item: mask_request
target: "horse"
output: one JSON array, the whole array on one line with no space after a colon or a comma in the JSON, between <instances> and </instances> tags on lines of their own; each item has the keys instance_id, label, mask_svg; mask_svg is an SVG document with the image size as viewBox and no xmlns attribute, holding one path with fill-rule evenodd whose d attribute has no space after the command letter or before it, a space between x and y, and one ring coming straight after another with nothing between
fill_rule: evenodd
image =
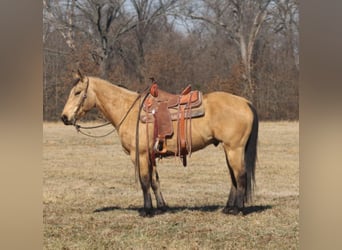
<instances>
[{"instance_id":1,"label":"horse","mask_svg":"<svg viewBox=\"0 0 342 250\"><path fill-rule=\"evenodd\" d=\"M146 125L138 120L143 98L142 94L128 89L97 77L84 75L79 71L75 76L75 82L70 92L61 115L61 119L65 125L76 125L76 121L82 117L93 108L97 108L115 128L120 139L123 150L129 155L131 160L136 167L136 174L138 175L143 195L143 208L140 213L143 216L152 216L156 214L166 212L168 208L161 191L159 177L155 161L150 161L150 156L153 149L152 133L153 134L152 126L149 126L151 131L147 132ZM204 115L197 118L192 118L191 125L191 146L192 152L200 150L211 144L217 145L222 144L231 180L231 186L226 205L223 209L223 213L236 215L243 213L246 204L251 201L255 182L255 173L257 154L258 129L259 123L257 113L251 102L242 97L221 91L203 94ZM177 136L173 135L168 141L167 147L170 152L176 154L177 146ZM151 188L156 198L156 209L152 206ZM173 125L176 130L177 123L173 121ZM147 138L146 133L152 138Z\"/></svg>"}]
</instances>

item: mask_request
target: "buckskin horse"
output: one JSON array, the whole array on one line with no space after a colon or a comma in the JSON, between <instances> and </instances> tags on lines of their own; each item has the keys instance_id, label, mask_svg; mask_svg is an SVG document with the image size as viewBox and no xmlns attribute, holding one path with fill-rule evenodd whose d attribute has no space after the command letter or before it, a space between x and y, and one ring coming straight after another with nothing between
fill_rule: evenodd
<instances>
[{"instance_id":1,"label":"buckskin horse","mask_svg":"<svg viewBox=\"0 0 342 250\"><path fill-rule=\"evenodd\" d=\"M93 108L97 108L115 128L120 138L123 149L130 157L136 168L136 173L139 178L143 194L144 208L141 213L142 216L148 216L167 211L167 205L161 192L159 178L155 162L151 159L151 155L154 150L153 131L153 126L147 127L139 118L144 97L141 93L135 92L96 77L86 76L78 71L76 78L62 113L61 118L65 125L76 125L76 121ZM255 167L257 155L258 123L258 118L256 110L249 101L241 97L224 92L213 92L203 95L203 101L204 115L193 119L190 124L191 128L191 151L198 151L211 144L217 145L221 143L225 153L226 161L231 178L231 187L227 202L222 212L236 215L244 211L245 204L251 200L255 181ZM168 155L177 154L178 146L177 135L173 134L167 140L167 147ZM157 210L153 208L150 191L152 187L156 200ZM178 125L177 121L172 121L175 132Z\"/></svg>"}]
</instances>

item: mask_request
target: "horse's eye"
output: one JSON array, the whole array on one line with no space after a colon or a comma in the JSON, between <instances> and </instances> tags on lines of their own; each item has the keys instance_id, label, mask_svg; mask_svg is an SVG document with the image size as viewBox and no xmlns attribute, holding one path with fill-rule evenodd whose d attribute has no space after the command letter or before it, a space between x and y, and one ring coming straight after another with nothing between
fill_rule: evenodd
<instances>
[{"instance_id":1,"label":"horse's eye","mask_svg":"<svg viewBox=\"0 0 342 250\"><path fill-rule=\"evenodd\" d=\"M78 96L81 92L82 91L77 91L76 93L75 91L75 96Z\"/></svg>"}]
</instances>

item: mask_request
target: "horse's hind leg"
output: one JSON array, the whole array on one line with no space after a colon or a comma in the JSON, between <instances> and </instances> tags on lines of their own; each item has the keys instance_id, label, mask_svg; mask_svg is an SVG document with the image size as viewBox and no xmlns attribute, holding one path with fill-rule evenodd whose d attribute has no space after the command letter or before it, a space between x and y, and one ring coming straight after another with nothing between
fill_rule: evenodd
<instances>
[{"instance_id":1,"label":"horse's hind leg","mask_svg":"<svg viewBox=\"0 0 342 250\"><path fill-rule=\"evenodd\" d=\"M152 188L155 195L156 200L157 204L157 209L158 207L159 212L164 212L167 210L167 206L163 198L160 187L159 176L155 165L152 168Z\"/></svg>"},{"instance_id":2,"label":"horse's hind leg","mask_svg":"<svg viewBox=\"0 0 342 250\"><path fill-rule=\"evenodd\" d=\"M226 159L229 170L231 177L232 183L230 192L226 206L223 211L224 213L233 214L237 214L243 210L244 206L246 187L246 173L244 163L244 148L230 149L224 145L225 155L226 153Z\"/></svg>"}]
</instances>

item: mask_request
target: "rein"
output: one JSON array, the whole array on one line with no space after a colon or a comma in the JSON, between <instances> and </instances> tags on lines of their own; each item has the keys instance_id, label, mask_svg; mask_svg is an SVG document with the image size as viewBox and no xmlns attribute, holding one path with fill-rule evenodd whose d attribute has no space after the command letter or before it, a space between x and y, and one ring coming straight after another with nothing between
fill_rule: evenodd
<instances>
[{"instance_id":1,"label":"rein","mask_svg":"<svg viewBox=\"0 0 342 250\"><path fill-rule=\"evenodd\" d=\"M139 94L130 107L124 116L119 123L117 127L117 131L118 129L119 131L120 127L124 121L127 117L130 112L133 108L137 101L141 98L141 94Z\"/></svg>"},{"instance_id":2,"label":"rein","mask_svg":"<svg viewBox=\"0 0 342 250\"><path fill-rule=\"evenodd\" d=\"M137 119L136 124L136 128L135 141L136 145L135 150L135 179L137 182L138 176L141 182L140 171L140 163L139 144L139 120L142 109L145 101L148 96L149 96L150 93L151 92L146 90L150 90L150 87L146 87L140 95L140 97L144 94L143 100L142 101L139 107ZM150 155L148 152L149 156L148 159L151 160ZM148 145L147 146L148 148Z\"/></svg>"},{"instance_id":3,"label":"rein","mask_svg":"<svg viewBox=\"0 0 342 250\"><path fill-rule=\"evenodd\" d=\"M86 133L80 130L83 129L93 129L103 127L111 124L111 122L107 122L105 123L100 125L94 126L85 127L75 123L74 125L77 131L78 132L84 135L94 138L101 138L109 135L115 131L115 128L109 132L103 135L93 135Z\"/></svg>"}]
</instances>

